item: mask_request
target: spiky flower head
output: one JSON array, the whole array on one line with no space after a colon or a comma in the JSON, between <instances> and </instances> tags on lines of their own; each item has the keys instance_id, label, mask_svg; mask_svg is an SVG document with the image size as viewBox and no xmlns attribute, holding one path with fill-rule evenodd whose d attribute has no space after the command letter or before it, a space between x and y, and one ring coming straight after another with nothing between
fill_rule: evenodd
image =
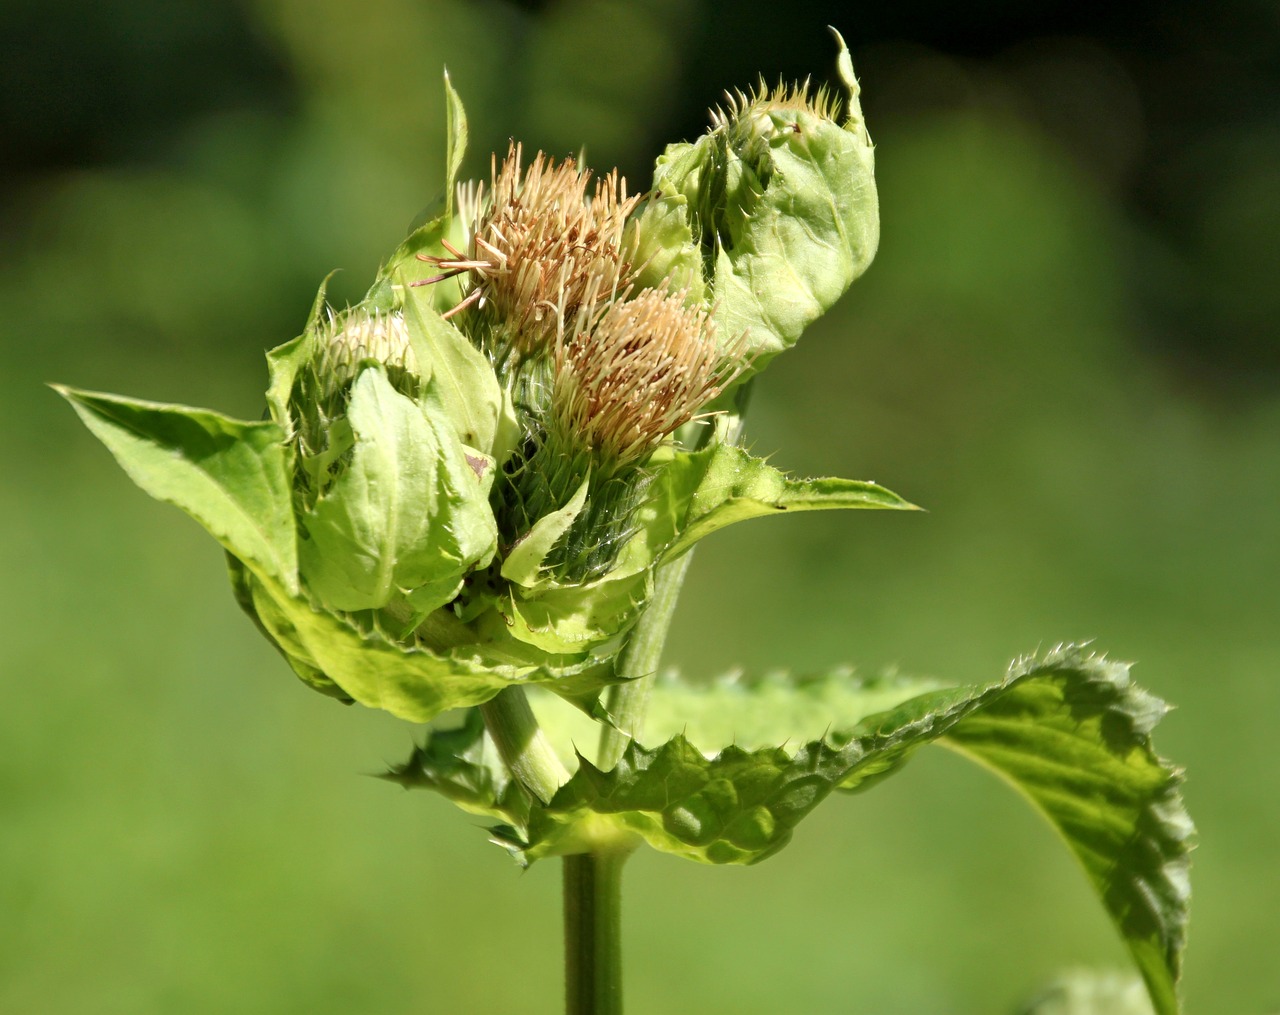
<instances>
[{"instance_id":1,"label":"spiky flower head","mask_svg":"<svg viewBox=\"0 0 1280 1015\"><path fill-rule=\"evenodd\" d=\"M717 343L715 323L705 306L687 301L687 293L648 288L630 299L615 298L589 302L571 329L566 327L558 333L554 351L553 430L556 443L590 451L599 471L606 475L642 461L660 441L697 415L744 368L738 341L723 348Z\"/></svg>"},{"instance_id":2,"label":"spiky flower head","mask_svg":"<svg viewBox=\"0 0 1280 1015\"><path fill-rule=\"evenodd\" d=\"M801 83L780 82L770 88L762 77L754 89L744 93L741 89L726 91L724 105L710 110L712 129L751 130L759 134L766 134L771 128L770 115L803 112L824 120L836 121L841 118L841 99L825 85L819 86L816 91L811 91L811 80L807 78Z\"/></svg>"},{"instance_id":3,"label":"spiky flower head","mask_svg":"<svg viewBox=\"0 0 1280 1015\"><path fill-rule=\"evenodd\" d=\"M340 386L353 381L363 367L372 364L380 365L392 373L400 372L417 375L418 363L410 342L403 314L399 312L386 313L356 310L339 317L331 314L328 327L322 336L320 355L334 385Z\"/></svg>"},{"instance_id":4,"label":"spiky flower head","mask_svg":"<svg viewBox=\"0 0 1280 1015\"><path fill-rule=\"evenodd\" d=\"M340 314L329 312L326 320L317 326L311 354L295 376L289 400L289 414L300 467L296 486L303 503L311 504L337 476L353 443L346 419L354 383L366 368L379 368L395 391L413 399L421 389L418 361L411 345L404 317L400 312L386 313L356 308Z\"/></svg>"},{"instance_id":5,"label":"spiky flower head","mask_svg":"<svg viewBox=\"0 0 1280 1015\"><path fill-rule=\"evenodd\" d=\"M640 198L627 195L626 183L615 170L597 182L588 194L591 176L570 158L558 163L539 152L522 171L522 146L513 142L500 168L494 158L491 193L472 229L466 252L450 248L453 257L419 256L444 270L422 284L465 272L471 289L454 312L474 303L493 323L493 345L500 358L513 351L520 358L551 349L561 320L574 321L591 291L614 292L626 287L630 266L623 242L625 222Z\"/></svg>"}]
</instances>

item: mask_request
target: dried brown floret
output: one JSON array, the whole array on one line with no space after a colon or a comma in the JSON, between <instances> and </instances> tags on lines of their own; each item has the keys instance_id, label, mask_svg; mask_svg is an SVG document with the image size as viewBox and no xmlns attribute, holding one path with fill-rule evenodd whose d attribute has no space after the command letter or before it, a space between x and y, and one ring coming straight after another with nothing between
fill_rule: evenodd
<instances>
[{"instance_id":1,"label":"dried brown floret","mask_svg":"<svg viewBox=\"0 0 1280 1015\"><path fill-rule=\"evenodd\" d=\"M558 442L591 451L605 475L641 461L660 441L694 417L728 385L745 366L738 341L723 349L717 342L714 320L703 305L689 305L685 292L673 293L663 289L647 289L630 299L606 298L588 303L572 328L565 327L556 335L552 425Z\"/></svg>"},{"instance_id":2,"label":"dried brown floret","mask_svg":"<svg viewBox=\"0 0 1280 1015\"><path fill-rule=\"evenodd\" d=\"M500 168L494 159L491 194L473 228L466 252L445 244L451 257L418 256L443 270L420 285L465 272L470 289L451 314L473 304L489 315L494 325L494 344L500 356L513 351L519 358L552 348L561 319L572 325L589 291L608 293L625 289L631 267L622 243L625 223L640 197L627 195L626 184L616 171L597 181L588 196L591 173L580 170L571 158L557 164L540 152L523 172L521 146L513 142Z\"/></svg>"}]
</instances>

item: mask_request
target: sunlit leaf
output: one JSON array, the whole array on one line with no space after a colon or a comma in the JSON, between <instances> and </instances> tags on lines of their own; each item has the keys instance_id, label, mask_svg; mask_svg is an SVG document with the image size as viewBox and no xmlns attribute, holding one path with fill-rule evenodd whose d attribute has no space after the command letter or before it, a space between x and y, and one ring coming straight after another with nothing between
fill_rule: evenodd
<instances>
[{"instance_id":1,"label":"sunlit leaf","mask_svg":"<svg viewBox=\"0 0 1280 1015\"><path fill-rule=\"evenodd\" d=\"M633 570L655 560L667 563L688 550L699 540L722 527L747 519L804 511L848 509L917 510L915 506L874 483L834 478L800 479L789 476L739 448L718 443L699 452L664 452L666 459L658 458L655 467L660 469L636 518L637 535L624 547L618 565L620 571Z\"/></svg>"},{"instance_id":2,"label":"sunlit leaf","mask_svg":"<svg viewBox=\"0 0 1280 1015\"><path fill-rule=\"evenodd\" d=\"M104 443L133 481L153 497L181 508L209 531L228 551L292 591L298 588L296 545L287 452L282 429L274 422L242 422L207 410L138 400L58 386L54 388L70 401L85 424Z\"/></svg>"},{"instance_id":3,"label":"sunlit leaf","mask_svg":"<svg viewBox=\"0 0 1280 1015\"><path fill-rule=\"evenodd\" d=\"M821 698L830 708L830 733L794 748L741 746L733 741L709 751L711 729L691 730L699 745L680 733L653 749L631 742L616 768L602 772L586 759L548 805L534 804L527 825L503 827L496 832L523 862L583 848L584 828L604 824L615 838L633 836L663 851L710 863L755 863L785 846L798 822L833 790L862 790L897 770L918 748L936 741L978 760L1026 795L1061 835L1080 862L1147 981L1158 1015L1173 1015L1189 902L1187 875L1192 826L1180 797L1181 774L1152 751L1150 733L1166 706L1130 682L1127 667L1071 648L1014 664L1006 678L991 685L929 691L866 717L863 691L895 697L912 689L910 682L839 687L819 679L796 685L796 696ZM745 743L767 731L802 736L811 733L816 716L802 708L751 723L741 709ZM692 710L691 728L729 694L762 694L764 707L775 690L768 681L732 689L716 684L707 689L711 706ZM668 718L699 692L686 688L666 710Z\"/></svg>"},{"instance_id":4,"label":"sunlit leaf","mask_svg":"<svg viewBox=\"0 0 1280 1015\"><path fill-rule=\"evenodd\" d=\"M299 549L304 576L312 592L331 609L347 611L381 608L396 595L431 585L436 601L419 604L425 613L451 599L466 572L486 564L496 548L496 525L487 502L487 487L472 469L435 394L434 376L416 401L396 391L379 368L364 369L353 386L347 415L355 438L351 460L333 484L301 519L304 532Z\"/></svg>"}]
</instances>

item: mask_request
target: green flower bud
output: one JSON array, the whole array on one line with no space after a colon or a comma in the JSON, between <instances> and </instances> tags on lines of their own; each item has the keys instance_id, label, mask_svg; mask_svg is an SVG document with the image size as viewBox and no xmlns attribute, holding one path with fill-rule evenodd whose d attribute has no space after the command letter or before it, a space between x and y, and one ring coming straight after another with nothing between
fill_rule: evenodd
<instances>
[{"instance_id":1,"label":"green flower bud","mask_svg":"<svg viewBox=\"0 0 1280 1015\"><path fill-rule=\"evenodd\" d=\"M564 516L559 542L545 553L544 566L567 583L583 582L606 573L631 532L630 521L651 475L642 468L658 446L711 403L745 366L735 343L722 350L710 312L685 291L670 293L665 286L626 297L598 298L590 292L571 326L559 328L550 362L551 374L547 414L520 464L508 472L510 489L501 516L515 544L549 515ZM569 504L577 502L571 515L563 515Z\"/></svg>"},{"instance_id":2,"label":"green flower bud","mask_svg":"<svg viewBox=\"0 0 1280 1015\"><path fill-rule=\"evenodd\" d=\"M839 49L837 70L845 91L843 116L838 99L822 90L811 96L808 86L765 88L729 96L726 108L713 113L713 128L695 143L671 145L655 164L652 225L675 251L651 255L654 264L688 265L694 247L701 256L703 277L709 280L716 318L724 336L746 333L753 371L793 344L805 328L829 308L870 263L878 245L879 225L873 151L858 101L859 90L844 41L836 34ZM653 246L642 234L636 249L647 254Z\"/></svg>"},{"instance_id":3,"label":"green flower bud","mask_svg":"<svg viewBox=\"0 0 1280 1015\"><path fill-rule=\"evenodd\" d=\"M372 314L358 308L329 322L317 335L310 361L299 371L290 401L298 445L295 496L299 534L299 568L304 583L325 606L343 612L389 608L402 619L424 615L455 597L469 571L488 565L496 548L496 525L487 500L493 477L493 460L461 443L440 396L436 380L420 364L402 314Z\"/></svg>"}]
</instances>

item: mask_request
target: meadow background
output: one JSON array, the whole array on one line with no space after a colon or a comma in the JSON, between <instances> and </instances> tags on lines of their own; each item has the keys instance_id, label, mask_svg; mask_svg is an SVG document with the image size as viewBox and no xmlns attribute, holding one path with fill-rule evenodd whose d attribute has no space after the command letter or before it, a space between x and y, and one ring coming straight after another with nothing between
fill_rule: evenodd
<instances>
[{"instance_id":1,"label":"meadow background","mask_svg":"<svg viewBox=\"0 0 1280 1015\"><path fill-rule=\"evenodd\" d=\"M1280 762L1280 524L1280 271L1280 18L1273 3L1140 0L1099 16L1067 2L792 4L574 0L519 4L449 0L131 0L110 4L9 0L0 8L0 186L0 426L8 436L0 506L0 1011L28 1013L252 1013L557 1012L561 1002L559 867L550 861L522 874L471 819L439 799L365 777L406 756L419 730L308 692L240 614L226 588L221 555L192 521L139 493L43 381L260 414L265 350L297 333L321 276L339 267L331 293L352 300L443 182L443 64L468 105L474 143L465 170L479 176L508 138L624 171L639 189L663 143L697 136L725 86L832 73L831 24L851 43L878 160L884 240L873 270L758 384L748 432L753 449L795 472L877 479L930 513L806 516L733 528L700 547L667 657L692 674L851 663L975 682L998 677L1011 657L1074 638L1136 663L1135 677L1179 707L1158 730L1157 747L1189 769L1186 796L1201 833L1185 985L1189 1013L1258 1013L1280 1008ZM641 1012L1007 1013L1064 967L1125 968L1125 956L1073 861L1017 797L959 757L928 750L882 787L821 806L782 854L755 868L711 869L643 852L628 866L625 923L629 1009Z\"/></svg>"}]
</instances>

